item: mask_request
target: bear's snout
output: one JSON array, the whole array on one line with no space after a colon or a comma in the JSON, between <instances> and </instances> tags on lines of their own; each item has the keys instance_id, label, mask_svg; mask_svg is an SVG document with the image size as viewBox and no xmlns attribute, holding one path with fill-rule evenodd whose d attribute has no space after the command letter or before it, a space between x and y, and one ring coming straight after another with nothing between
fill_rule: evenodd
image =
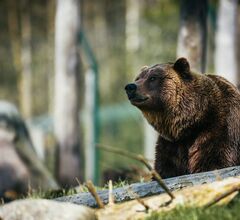
<instances>
[{"instance_id":1,"label":"bear's snout","mask_svg":"<svg viewBox=\"0 0 240 220\"><path fill-rule=\"evenodd\" d=\"M137 89L137 85L133 83L129 83L131 84L127 84L125 87L125 89L129 99L133 98L135 95Z\"/></svg>"}]
</instances>

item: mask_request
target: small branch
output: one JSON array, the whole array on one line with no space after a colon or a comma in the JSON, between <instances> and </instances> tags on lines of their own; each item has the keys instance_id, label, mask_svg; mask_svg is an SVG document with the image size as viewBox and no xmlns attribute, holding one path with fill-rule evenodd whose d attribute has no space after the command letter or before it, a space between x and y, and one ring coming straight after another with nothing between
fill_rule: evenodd
<instances>
[{"instance_id":1,"label":"small branch","mask_svg":"<svg viewBox=\"0 0 240 220\"><path fill-rule=\"evenodd\" d=\"M114 198L112 188L113 190L112 181L113 180L109 180L109 200L108 198L109 203L107 204L112 205L114 204Z\"/></svg>"},{"instance_id":2,"label":"small branch","mask_svg":"<svg viewBox=\"0 0 240 220\"><path fill-rule=\"evenodd\" d=\"M136 199L138 203L140 203L145 209L145 211L147 214L150 208L150 206L149 206L145 203L143 199L140 198L138 194L134 192L129 188L127 190L128 194L133 194L131 195L135 198L133 199Z\"/></svg>"},{"instance_id":3,"label":"small branch","mask_svg":"<svg viewBox=\"0 0 240 220\"><path fill-rule=\"evenodd\" d=\"M144 164L148 169L149 170L153 169L152 168L150 164L148 163L147 159L145 159L142 155L138 155L127 151L123 151L125 150L115 148L101 144L97 144L96 146L101 149L109 152L114 153L130 158L138 161Z\"/></svg>"},{"instance_id":4,"label":"small branch","mask_svg":"<svg viewBox=\"0 0 240 220\"><path fill-rule=\"evenodd\" d=\"M240 190L240 186L238 185L239 186L235 186L230 189L227 190L221 194L217 196L211 201L209 202L205 205L204 204L204 209L206 209L210 207L218 202L223 199L235 192Z\"/></svg>"},{"instance_id":5,"label":"small branch","mask_svg":"<svg viewBox=\"0 0 240 220\"><path fill-rule=\"evenodd\" d=\"M75 178L79 186L78 185L79 190L77 191L84 192L84 187L82 183L81 185L81 183L77 177Z\"/></svg>"},{"instance_id":6,"label":"small branch","mask_svg":"<svg viewBox=\"0 0 240 220\"><path fill-rule=\"evenodd\" d=\"M167 193L171 198L172 199L176 198L175 197L173 194L164 182L160 175L155 171L157 170L151 170L151 173L152 175L159 184Z\"/></svg>"},{"instance_id":7,"label":"small branch","mask_svg":"<svg viewBox=\"0 0 240 220\"><path fill-rule=\"evenodd\" d=\"M91 181L87 181L85 184L85 185L93 197L94 197L99 208L104 208L104 205L102 201L97 193L95 188L92 182Z\"/></svg>"},{"instance_id":8,"label":"small branch","mask_svg":"<svg viewBox=\"0 0 240 220\"><path fill-rule=\"evenodd\" d=\"M81 184L78 178L76 177L75 179L79 186L80 188Z\"/></svg>"},{"instance_id":9,"label":"small branch","mask_svg":"<svg viewBox=\"0 0 240 220\"><path fill-rule=\"evenodd\" d=\"M152 166L148 163L147 159L145 158L141 155L137 155L139 161L143 163L147 168L149 171L153 170Z\"/></svg>"},{"instance_id":10,"label":"small branch","mask_svg":"<svg viewBox=\"0 0 240 220\"><path fill-rule=\"evenodd\" d=\"M132 159L134 159L144 164L154 177L159 184L166 192L171 198L172 199L174 199L175 198L171 191L170 190L164 182L160 176L152 167L148 162L146 158L145 158L141 155L137 155L133 153L127 151L121 150L123 149L118 149L111 147L100 144L97 144L98 147L109 152L115 153L121 155L128 157Z\"/></svg>"},{"instance_id":11,"label":"small branch","mask_svg":"<svg viewBox=\"0 0 240 220\"><path fill-rule=\"evenodd\" d=\"M145 212L148 213L148 212L150 208L145 202L143 202L145 201L140 198L136 198L137 202L138 202L145 208Z\"/></svg>"}]
</instances>

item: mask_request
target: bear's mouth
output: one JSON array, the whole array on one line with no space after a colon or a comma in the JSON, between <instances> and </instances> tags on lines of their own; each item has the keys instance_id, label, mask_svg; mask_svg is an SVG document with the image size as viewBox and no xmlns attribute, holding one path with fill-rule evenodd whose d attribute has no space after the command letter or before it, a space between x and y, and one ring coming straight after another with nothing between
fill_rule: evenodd
<instances>
[{"instance_id":1,"label":"bear's mouth","mask_svg":"<svg viewBox=\"0 0 240 220\"><path fill-rule=\"evenodd\" d=\"M132 104L141 104L145 102L145 101L149 99L149 97L135 97L128 99L130 100Z\"/></svg>"}]
</instances>

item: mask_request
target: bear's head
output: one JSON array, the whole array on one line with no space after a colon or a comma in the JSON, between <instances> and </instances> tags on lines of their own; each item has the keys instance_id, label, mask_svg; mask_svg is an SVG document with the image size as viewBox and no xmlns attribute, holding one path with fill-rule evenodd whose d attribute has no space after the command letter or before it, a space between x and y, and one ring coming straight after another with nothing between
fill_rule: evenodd
<instances>
[{"instance_id":1,"label":"bear's head","mask_svg":"<svg viewBox=\"0 0 240 220\"><path fill-rule=\"evenodd\" d=\"M201 96L202 92L198 93L202 86L198 86L200 74L196 74L191 71L189 63L186 58L180 58L174 63L159 64L149 67L144 67L136 78L134 82L126 85L125 88L128 98L133 105L140 109L150 124L164 137L169 140L178 139L185 127L188 127L194 121L198 120L199 115L198 111L205 110L200 108L205 99L202 100Z\"/></svg>"},{"instance_id":2,"label":"bear's head","mask_svg":"<svg viewBox=\"0 0 240 220\"><path fill-rule=\"evenodd\" d=\"M151 67L143 67L140 73L136 78L134 82L126 85L125 88L126 92L131 103L143 111L162 111L166 108L176 104L177 102L177 95L179 88L183 82L187 83L191 80L192 76L190 71L190 67L188 61L184 58L180 58L174 63L158 64Z\"/></svg>"}]
</instances>

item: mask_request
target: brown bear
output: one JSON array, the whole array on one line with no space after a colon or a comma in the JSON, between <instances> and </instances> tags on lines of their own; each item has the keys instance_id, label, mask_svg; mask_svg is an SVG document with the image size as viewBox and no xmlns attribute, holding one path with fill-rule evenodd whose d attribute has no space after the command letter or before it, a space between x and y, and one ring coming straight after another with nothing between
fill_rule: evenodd
<instances>
[{"instance_id":1,"label":"brown bear","mask_svg":"<svg viewBox=\"0 0 240 220\"><path fill-rule=\"evenodd\" d=\"M126 85L125 89L131 104L140 109L147 120L156 130L159 134L158 140L156 144L155 169L164 178L212 170L236 165L240 165L240 93L237 88L225 79L219 76L200 74L191 71L189 63L186 58L180 58L174 63L159 64L149 67L144 67L133 83Z\"/></svg>"}]
</instances>

